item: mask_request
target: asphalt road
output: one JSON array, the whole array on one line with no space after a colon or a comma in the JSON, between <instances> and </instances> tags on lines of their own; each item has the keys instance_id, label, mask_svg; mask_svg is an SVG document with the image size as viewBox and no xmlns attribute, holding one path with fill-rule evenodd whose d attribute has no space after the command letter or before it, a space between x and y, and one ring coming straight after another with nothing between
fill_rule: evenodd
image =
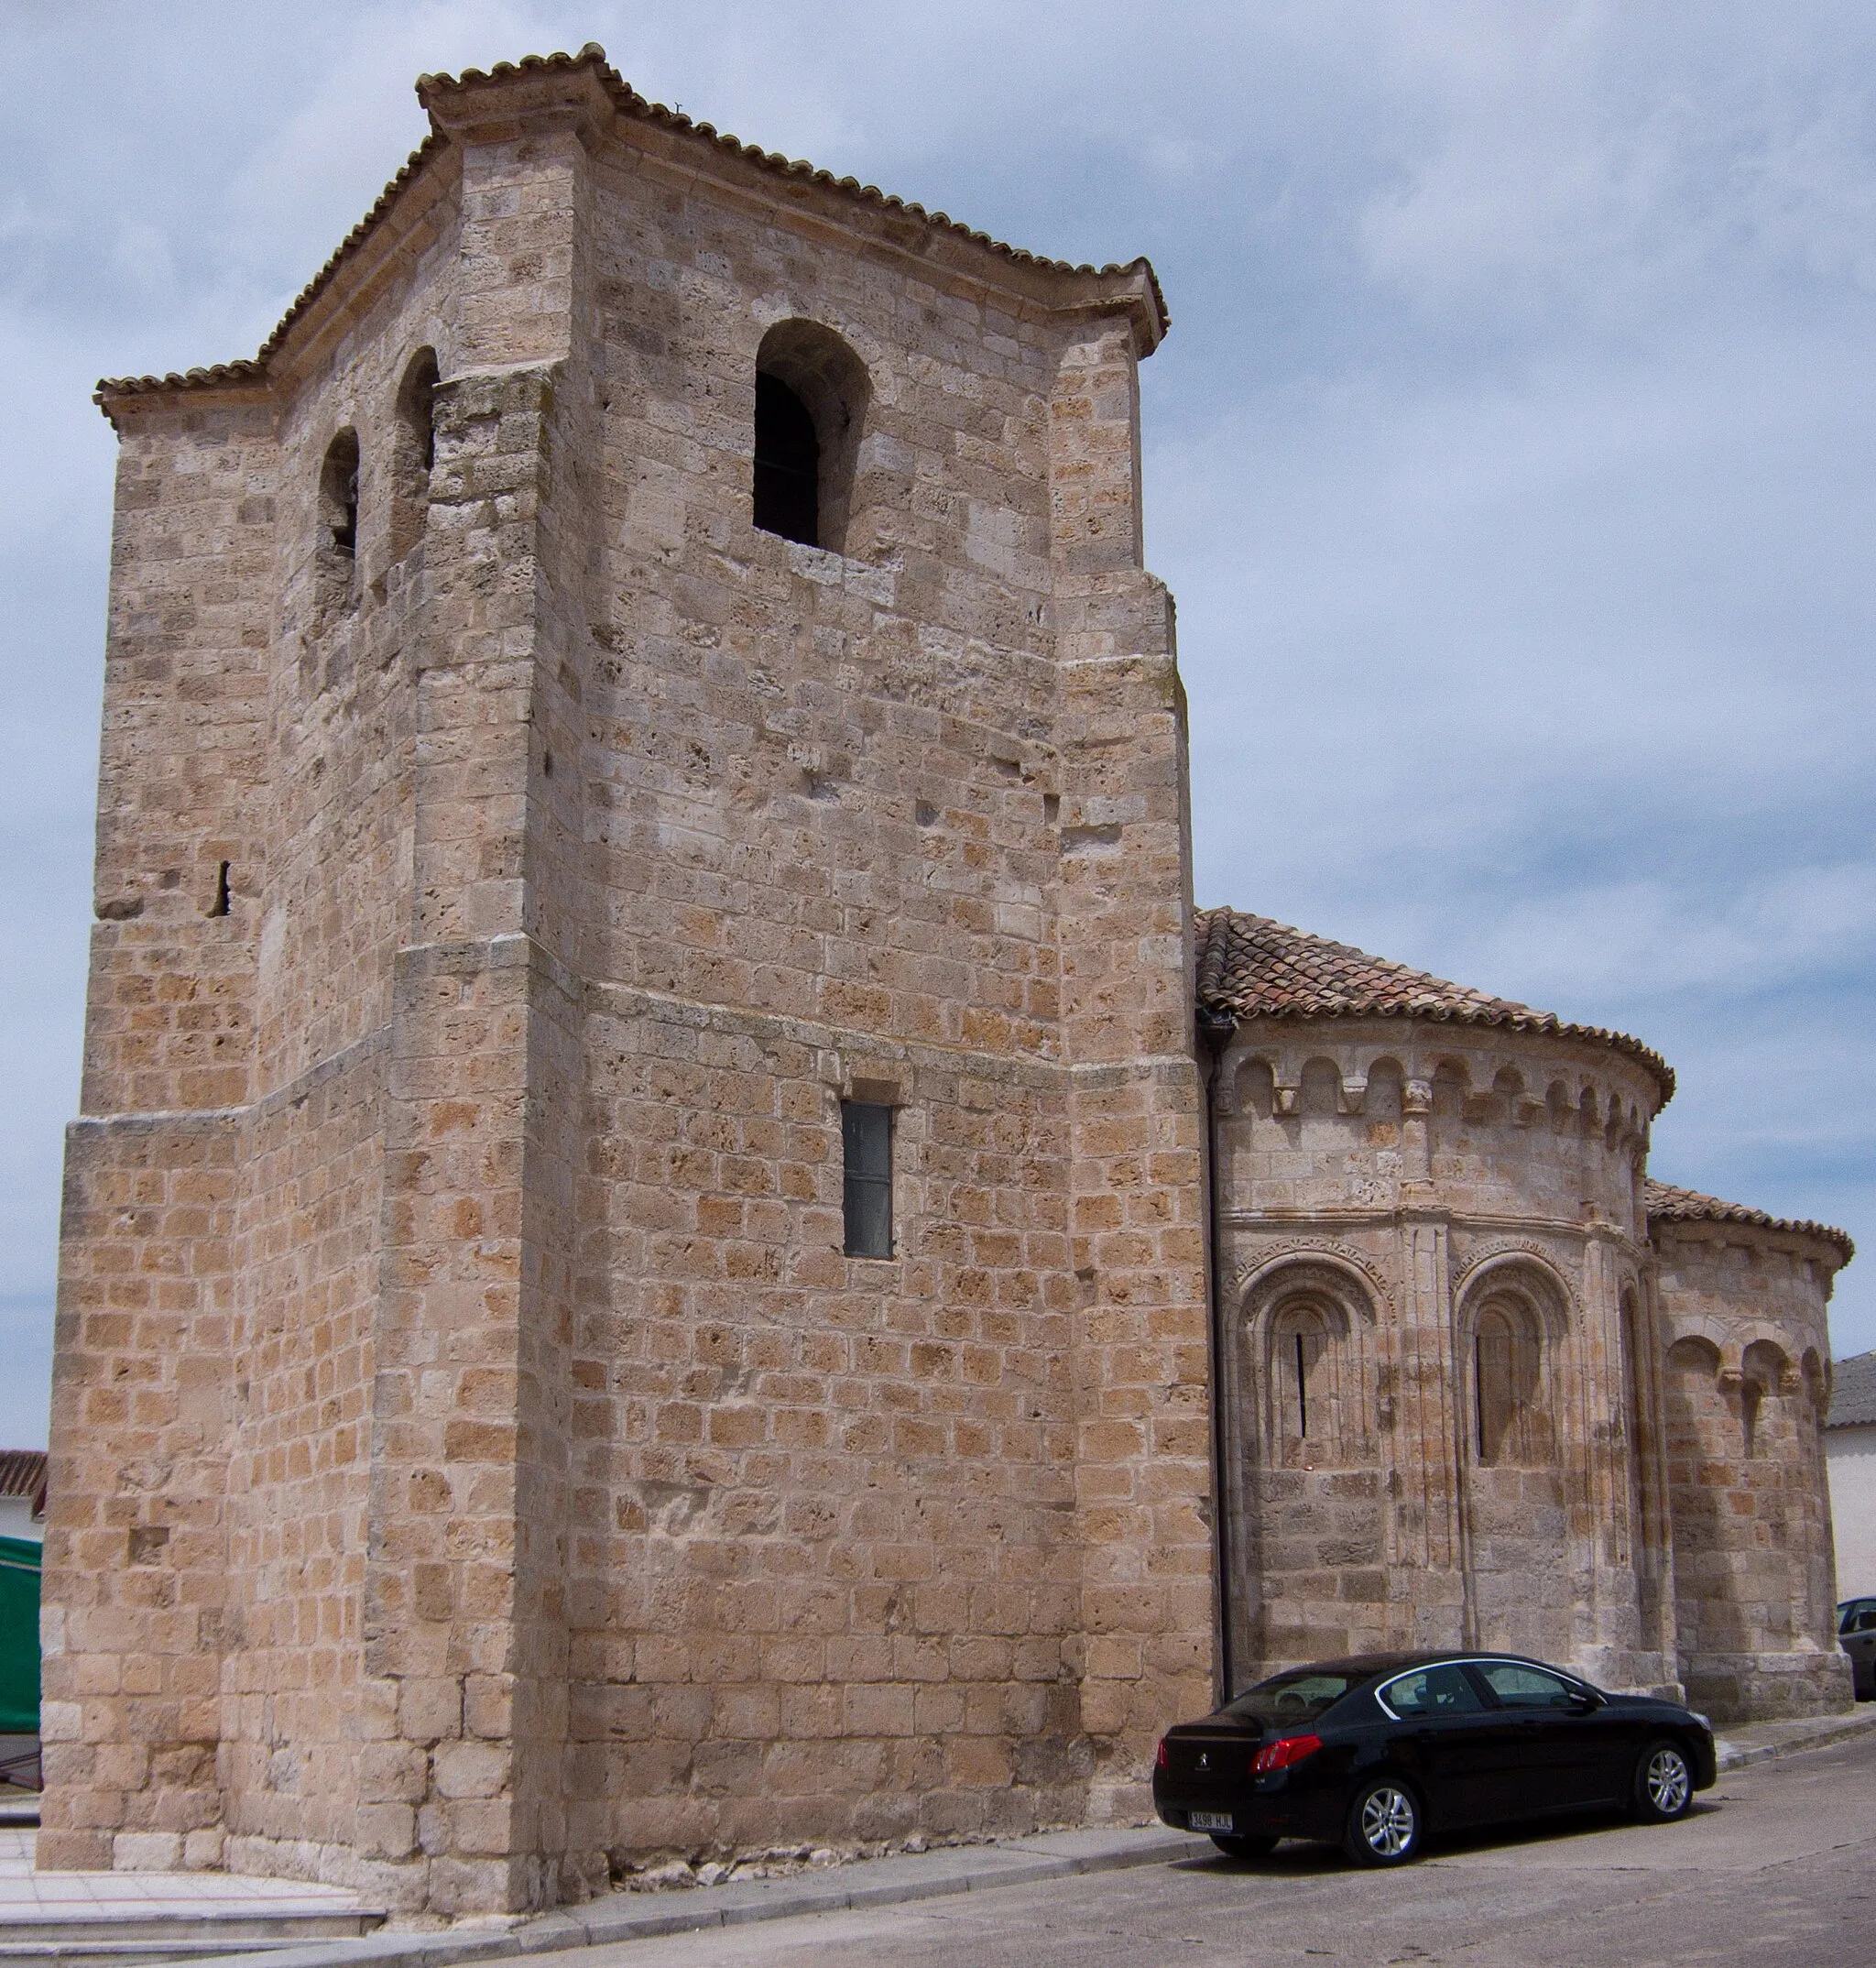
<instances>
[{"instance_id":1,"label":"asphalt road","mask_svg":"<svg viewBox=\"0 0 1876 1968\"><path fill-rule=\"evenodd\" d=\"M1865 1968L1876 1963L1876 1741L1867 1740L1759 1765L1722 1778L1681 1824L1646 1829L1609 1820L1431 1846L1421 1863L1393 1874L1359 1871L1324 1848L1285 1843L1266 1862L1237 1863L1204 1858L871 1910L823 1915L534 1957L530 1968L1209 1968L1212 1963L1452 1963L1502 1968L1642 1968L1644 1964L1777 1963L1777 1968Z\"/></svg>"}]
</instances>

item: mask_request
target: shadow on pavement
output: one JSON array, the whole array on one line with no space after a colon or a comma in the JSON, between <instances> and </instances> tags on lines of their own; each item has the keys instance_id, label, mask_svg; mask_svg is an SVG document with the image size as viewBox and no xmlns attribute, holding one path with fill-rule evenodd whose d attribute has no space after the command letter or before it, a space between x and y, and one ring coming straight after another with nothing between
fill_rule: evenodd
<instances>
[{"instance_id":1,"label":"shadow on pavement","mask_svg":"<svg viewBox=\"0 0 1876 1968\"><path fill-rule=\"evenodd\" d=\"M1500 1852L1620 1830L1668 1829L1645 1825L1625 1811L1611 1809L1566 1814L1498 1827L1479 1827L1445 1834L1429 1833L1423 1850L1423 1860L1489 1851ZM1221 1853L1199 1853L1172 1862L1175 1869L1283 1877L1363 1873L1370 1870L1348 1860L1338 1847L1330 1844L1285 1840L1266 1858L1231 1859ZM1683 1825L1718 1813L1723 1800L1696 1799Z\"/></svg>"}]
</instances>

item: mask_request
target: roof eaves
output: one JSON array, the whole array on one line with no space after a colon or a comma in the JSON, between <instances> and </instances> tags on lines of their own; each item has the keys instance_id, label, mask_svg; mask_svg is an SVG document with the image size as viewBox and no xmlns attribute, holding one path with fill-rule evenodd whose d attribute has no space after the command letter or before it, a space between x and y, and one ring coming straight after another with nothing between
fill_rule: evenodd
<instances>
[{"instance_id":1,"label":"roof eaves","mask_svg":"<svg viewBox=\"0 0 1876 1968\"><path fill-rule=\"evenodd\" d=\"M1201 937L1196 977L1199 1003L1242 1017L1302 1022L1328 1018L1398 1019L1505 1029L1608 1047L1637 1061L1657 1081L1663 1108L1675 1093L1675 1073L1661 1055L1626 1033L1567 1022L1552 1013L1453 986L1386 959L1376 958L1284 924L1268 924L1271 933L1325 951L1358 956L1368 966L1400 980L1398 989L1387 994L1356 988L1318 987L1314 1002L1290 1005L1270 999L1251 999L1231 986L1228 972L1232 930L1237 920L1264 924L1267 918L1239 918L1237 911L1223 907L1195 913Z\"/></svg>"},{"instance_id":2,"label":"roof eaves","mask_svg":"<svg viewBox=\"0 0 1876 1968\"><path fill-rule=\"evenodd\" d=\"M1651 1177L1644 1187L1644 1206L1649 1220L1725 1223L1825 1242L1840 1252L1840 1264L1848 1264L1855 1256L1854 1241L1841 1230L1816 1220L1777 1218L1763 1210L1660 1182Z\"/></svg>"},{"instance_id":3,"label":"roof eaves","mask_svg":"<svg viewBox=\"0 0 1876 1968\"><path fill-rule=\"evenodd\" d=\"M1142 279L1151 302L1151 328L1144 353L1150 353L1170 328L1170 315L1156 271L1147 258L1096 268L1038 255L858 180L763 149L640 95L611 67L598 43L588 43L575 55L528 56L517 63L498 62L490 71L466 70L460 76L423 75L417 85L420 101L444 91L467 89L522 74L594 70L619 112L744 160L774 175L822 187L882 212L905 214L934 232L967 241L1013 265L1070 277ZM109 417L115 401L137 396L267 383L269 365L293 328L371 235L412 180L449 147L449 137L434 127L322 267L293 301L253 357L169 374L100 379L93 399Z\"/></svg>"},{"instance_id":4,"label":"roof eaves","mask_svg":"<svg viewBox=\"0 0 1876 1968\"><path fill-rule=\"evenodd\" d=\"M488 71L466 70L457 76L425 75L417 83L420 100L443 90L464 89L520 75L593 69L622 113L740 159L773 175L825 188L876 210L906 215L934 231L965 240L1017 266L1085 279L1142 277L1151 300L1155 328L1151 343L1162 339L1171 321L1162 285L1150 261L1142 256L1129 263L1077 264L1011 246L985 232L849 176L838 176L808 161L762 148L639 94L608 61L601 45L589 41L574 55L529 56L515 63L500 62Z\"/></svg>"}]
</instances>

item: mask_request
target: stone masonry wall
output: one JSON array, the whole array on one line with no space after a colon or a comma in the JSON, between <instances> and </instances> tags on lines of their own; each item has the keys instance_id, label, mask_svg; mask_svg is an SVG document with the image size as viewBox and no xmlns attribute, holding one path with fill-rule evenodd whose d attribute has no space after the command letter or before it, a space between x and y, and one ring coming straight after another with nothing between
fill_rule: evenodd
<instances>
[{"instance_id":1,"label":"stone masonry wall","mask_svg":"<svg viewBox=\"0 0 1876 1968\"><path fill-rule=\"evenodd\" d=\"M108 1866L120 1846L126 1864L213 1863L219 1848L218 1678L225 1635L227 1394L242 1106L252 1095L254 897L265 878L249 794L262 780L275 490L270 418L249 393L207 404L151 402L125 416L119 467L105 685L93 940L81 1120L69 1135L51 1432L44 1604L45 1864ZM218 913L224 862L232 869L226 912Z\"/></svg>"},{"instance_id":2,"label":"stone masonry wall","mask_svg":"<svg viewBox=\"0 0 1876 1968\"><path fill-rule=\"evenodd\" d=\"M277 391L279 467L265 779L250 796L268 873L256 897L256 1099L245 1119L233 1347L229 1574L231 1645L224 1666L221 1767L224 1863L242 1870L347 1878L361 1835L366 1559L375 1538L371 1501L394 957L410 933L417 691L427 591L424 534L399 523L411 489L397 484L399 388L416 352L445 341L455 229L432 203L405 215L398 255L337 332L307 350ZM320 565L328 530L320 505L322 458L338 431L356 432L360 460L356 551L346 592L336 600Z\"/></svg>"},{"instance_id":3,"label":"stone masonry wall","mask_svg":"<svg viewBox=\"0 0 1876 1968\"><path fill-rule=\"evenodd\" d=\"M1246 1020L1223 1062L1220 1131L1226 1288L1226 1401L1234 1681L1310 1657L1399 1646L1486 1645L1551 1656L1617 1686L1670 1686L1676 1671L1661 1579L1667 1565L1657 1403L1650 1371L1650 1269L1637 1191L1658 1088L1644 1069L1602 1048L1500 1031L1350 1019L1308 1025ZM1478 1380L1480 1320L1515 1336L1515 1401L1488 1426Z\"/></svg>"},{"instance_id":4,"label":"stone masonry wall","mask_svg":"<svg viewBox=\"0 0 1876 1968\"><path fill-rule=\"evenodd\" d=\"M1656 1219L1653 1234L1662 1257L1660 1291L1666 1337L1668 1460L1681 1668L1692 1700L1718 1718L1826 1712L1851 1703L1849 1662L1835 1644L1833 1540L1821 1437L1827 1403L1827 1298L1840 1254L1829 1244L1742 1225Z\"/></svg>"},{"instance_id":5,"label":"stone masonry wall","mask_svg":"<svg viewBox=\"0 0 1876 1968\"><path fill-rule=\"evenodd\" d=\"M120 519L117 620L237 594L241 661L219 653L211 716L105 764L106 814L187 810L202 830L185 857L151 824L100 858L136 884L232 863L234 914L101 944L93 987L97 1060L86 1113L199 1111L178 1122L85 1121L72 1137L50 1622L49 1864L213 1863L354 1881L400 1909L455 1912L545 1904L658 1853L1031 1826L1140 1810L1154 1731L1210 1691L1205 1327L1182 705L1164 592L1140 571L1137 362L1159 330L1143 277L1042 271L756 168L653 120L622 124L600 69L588 60L425 90L442 140L285 335L259 382L111 399L127 434L159 418L151 512ZM755 350L769 324L794 317L844 336L870 378L846 554L790 544L749 523ZM894 1257L841 1255L840 1099L897 1106ZM222 559L178 567L193 437L246 417L261 506L205 515ZM356 563L322 548L321 460L348 428L362 457ZM420 350L436 351L436 467L415 515L399 393ZM224 1082L131 1075L162 1046L242 1062ZM101 1545L159 1514L125 1571ZM136 1324L158 1294L184 1322ZM134 703L120 663L106 717Z\"/></svg>"}]
</instances>

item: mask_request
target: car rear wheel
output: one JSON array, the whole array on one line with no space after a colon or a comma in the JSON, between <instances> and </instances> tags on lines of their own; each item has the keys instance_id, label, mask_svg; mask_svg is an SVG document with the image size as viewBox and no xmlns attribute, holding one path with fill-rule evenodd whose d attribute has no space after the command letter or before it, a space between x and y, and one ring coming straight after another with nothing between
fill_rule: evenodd
<instances>
[{"instance_id":1,"label":"car rear wheel","mask_svg":"<svg viewBox=\"0 0 1876 1968\"><path fill-rule=\"evenodd\" d=\"M1377 1777L1361 1785L1351 1800L1342 1842L1345 1853L1356 1863L1374 1867L1406 1864L1417 1855L1422 1842L1423 1813L1418 1797L1406 1784L1394 1777Z\"/></svg>"},{"instance_id":2,"label":"car rear wheel","mask_svg":"<svg viewBox=\"0 0 1876 1968\"><path fill-rule=\"evenodd\" d=\"M1222 1854L1234 1859L1253 1859L1267 1856L1276 1846L1278 1840L1275 1835L1245 1835L1211 1833L1211 1840Z\"/></svg>"},{"instance_id":3,"label":"car rear wheel","mask_svg":"<svg viewBox=\"0 0 1876 1968\"><path fill-rule=\"evenodd\" d=\"M1693 1776L1682 1748L1664 1738L1648 1744L1638 1762L1633 1787L1633 1807L1636 1816L1647 1822L1667 1822L1685 1817L1692 1806Z\"/></svg>"}]
</instances>

